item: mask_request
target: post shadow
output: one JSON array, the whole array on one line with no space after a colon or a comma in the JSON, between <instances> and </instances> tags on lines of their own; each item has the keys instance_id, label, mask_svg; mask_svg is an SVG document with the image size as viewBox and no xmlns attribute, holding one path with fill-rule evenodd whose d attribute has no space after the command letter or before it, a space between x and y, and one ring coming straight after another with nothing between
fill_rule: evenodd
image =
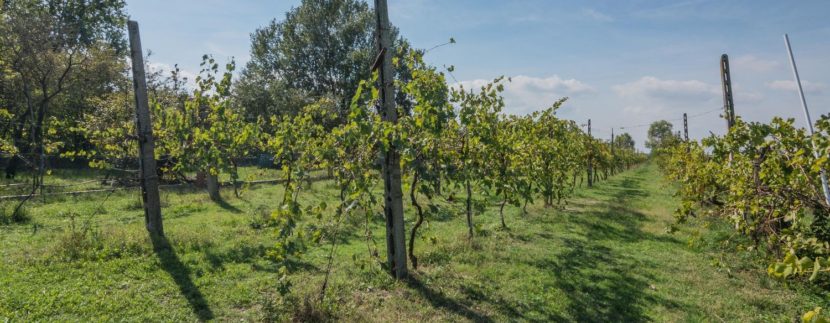
<instances>
[{"instance_id":1,"label":"post shadow","mask_svg":"<svg viewBox=\"0 0 830 323\"><path fill-rule=\"evenodd\" d=\"M155 235L151 234L151 239L154 247L154 251L159 260L162 267L174 280L178 286L181 293L187 300L192 310L198 317L200 321L207 321L213 319L214 315L209 307L207 302L198 288L193 282L190 277L190 271L179 259L167 238L164 236Z\"/></svg>"},{"instance_id":2,"label":"post shadow","mask_svg":"<svg viewBox=\"0 0 830 323\"><path fill-rule=\"evenodd\" d=\"M434 308L443 308L462 316L474 322L495 322L491 318L483 315L452 299L447 297L441 293L431 289L415 277L409 276L405 281L409 287L419 292L423 298L427 300Z\"/></svg>"},{"instance_id":3,"label":"post shadow","mask_svg":"<svg viewBox=\"0 0 830 323\"><path fill-rule=\"evenodd\" d=\"M235 206L229 203L225 200L225 199L221 198L217 200L216 199L215 203L225 210L236 214L242 213L242 210L241 210Z\"/></svg>"}]
</instances>

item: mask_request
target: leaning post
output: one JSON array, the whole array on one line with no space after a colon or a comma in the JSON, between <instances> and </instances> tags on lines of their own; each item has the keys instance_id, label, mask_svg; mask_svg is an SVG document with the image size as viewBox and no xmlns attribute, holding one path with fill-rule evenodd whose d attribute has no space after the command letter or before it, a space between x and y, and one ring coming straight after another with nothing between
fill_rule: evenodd
<instances>
[{"instance_id":1,"label":"leaning post","mask_svg":"<svg viewBox=\"0 0 830 323\"><path fill-rule=\"evenodd\" d=\"M799 96L805 117L807 128L811 137L811 143L813 147L813 152L816 159L820 159L820 153L815 148L815 143L812 139L814 134L814 130L811 117L809 113L800 78L794 58L791 47L788 35L786 33L784 36L790 62L795 80L797 85ZM827 204L830 205L830 187L828 187L828 180L826 172L822 167L820 170L820 178L824 197Z\"/></svg>"},{"instance_id":2,"label":"leaning post","mask_svg":"<svg viewBox=\"0 0 830 323\"><path fill-rule=\"evenodd\" d=\"M133 81L136 106L136 128L139 147L139 170L141 193L144 206L146 228L152 235L163 236L163 229L160 202L160 197L158 188L159 180L157 175L154 148L153 128L149 109L146 79L143 56L140 39L138 22L130 20L128 26L132 65Z\"/></svg>"}]
</instances>

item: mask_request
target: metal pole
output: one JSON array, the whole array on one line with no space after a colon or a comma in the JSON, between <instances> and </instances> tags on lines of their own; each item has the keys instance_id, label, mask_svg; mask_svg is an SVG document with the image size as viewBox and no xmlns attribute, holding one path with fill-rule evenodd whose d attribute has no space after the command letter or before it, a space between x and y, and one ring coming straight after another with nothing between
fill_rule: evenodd
<instances>
[{"instance_id":1,"label":"metal pole","mask_svg":"<svg viewBox=\"0 0 830 323\"><path fill-rule=\"evenodd\" d=\"M789 39L786 33L784 37L793 73L797 86L807 125L807 128L811 137L811 141L813 148L814 156L817 160L820 156L819 152L816 150L815 143L812 139L814 132L812 121L810 116L799 75L794 58ZM828 181L826 171L822 168L820 171L820 176L824 195L826 203L830 205L830 187L828 187Z\"/></svg>"}]
</instances>

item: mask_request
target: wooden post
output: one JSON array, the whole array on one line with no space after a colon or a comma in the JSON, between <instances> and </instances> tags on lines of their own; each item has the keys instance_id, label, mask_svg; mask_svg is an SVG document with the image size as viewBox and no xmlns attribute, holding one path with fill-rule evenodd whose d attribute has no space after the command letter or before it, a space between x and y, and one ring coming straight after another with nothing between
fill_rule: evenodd
<instances>
[{"instance_id":1,"label":"wooden post","mask_svg":"<svg viewBox=\"0 0 830 323\"><path fill-rule=\"evenodd\" d=\"M616 162L614 146L614 130L612 126L611 130L611 134L610 149L612 157L611 169L611 173L613 176L616 170Z\"/></svg>"},{"instance_id":2,"label":"wooden post","mask_svg":"<svg viewBox=\"0 0 830 323\"><path fill-rule=\"evenodd\" d=\"M145 214L145 222L147 230L153 235L163 236L163 230L158 183L158 176L156 170L156 164L154 152L154 140L152 130L152 123L148 103L146 79L143 56L140 40L139 27L137 21L128 21L129 36L131 52L133 81L136 104L136 127L139 146L139 170L141 191Z\"/></svg>"},{"instance_id":3,"label":"wooden post","mask_svg":"<svg viewBox=\"0 0 830 323\"><path fill-rule=\"evenodd\" d=\"M384 211L386 219L387 256L390 272L397 280L407 277L407 265L404 226L403 201L400 156L395 144L390 144L388 149L382 152L382 173L384 181L385 204ZM394 79L392 65L393 53L392 40L390 31L391 25L389 21L387 4L387 0L375 0L375 8L377 28L377 49L381 63L379 74L381 107L382 116L384 121L394 124L398 123L398 116L395 104Z\"/></svg>"},{"instance_id":4,"label":"wooden post","mask_svg":"<svg viewBox=\"0 0 830 323\"><path fill-rule=\"evenodd\" d=\"M589 189L593 186L593 168L592 161L593 149L592 145L591 126L591 121L592 120L588 119L587 128L587 132L589 139L589 149L587 165L587 185Z\"/></svg>"}]
</instances>

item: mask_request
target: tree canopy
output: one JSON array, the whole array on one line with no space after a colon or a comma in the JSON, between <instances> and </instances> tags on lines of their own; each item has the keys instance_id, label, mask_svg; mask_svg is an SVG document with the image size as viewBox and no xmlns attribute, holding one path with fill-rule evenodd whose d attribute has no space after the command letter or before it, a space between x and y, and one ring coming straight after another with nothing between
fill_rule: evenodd
<instances>
[{"instance_id":1,"label":"tree canopy","mask_svg":"<svg viewBox=\"0 0 830 323\"><path fill-rule=\"evenodd\" d=\"M283 21L272 20L267 26L257 29L251 36L251 59L242 72L235 96L246 109L248 119L258 116L281 114L295 114L303 106L322 97L329 97L339 104L340 112L345 113L346 103L354 94L360 80L368 78L373 58L373 31L374 17L366 2L355 0L303 0L301 4L287 13Z\"/></svg>"},{"instance_id":2,"label":"tree canopy","mask_svg":"<svg viewBox=\"0 0 830 323\"><path fill-rule=\"evenodd\" d=\"M626 133L624 133L615 137L614 142L614 146L621 149L635 150L635 142L630 134Z\"/></svg>"},{"instance_id":3,"label":"tree canopy","mask_svg":"<svg viewBox=\"0 0 830 323\"><path fill-rule=\"evenodd\" d=\"M673 125L669 122L665 120L660 120L652 123L649 127L646 144L645 142L646 147L654 151L668 146L677 140L673 132Z\"/></svg>"}]
</instances>

